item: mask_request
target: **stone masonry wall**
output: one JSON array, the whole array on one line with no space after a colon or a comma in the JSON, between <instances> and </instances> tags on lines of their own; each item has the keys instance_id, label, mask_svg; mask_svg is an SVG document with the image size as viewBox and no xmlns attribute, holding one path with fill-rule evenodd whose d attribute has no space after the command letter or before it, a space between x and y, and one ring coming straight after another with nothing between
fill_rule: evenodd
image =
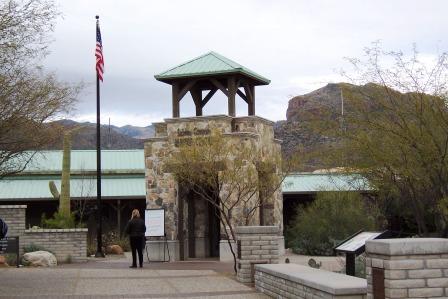
<instances>
[{"instance_id":1,"label":"stone masonry wall","mask_svg":"<svg viewBox=\"0 0 448 299\"><path fill-rule=\"evenodd\" d=\"M12 237L17 236L21 237L26 228L26 211L27 205L0 205L0 218L7 223L8 227L8 236Z\"/></svg>"},{"instance_id":2,"label":"stone masonry wall","mask_svg":"<svg viewBox=\"0 0 448 299\"><path fill-rule=\"evenodd\" d=\"M145 145L146 189L147 208L164 208L166 212L166 232L169 240L178 240L178 226L180 217L178 213L180 201L184 199L185 195L164 163L171 153L176 150L177 142L192 136L205 136L214 131L220 131L224 137L241 147L243 143L255 144L256 151L260 154L261 159L268 159L280 154L280 142L274 139L273 123L260 117L255 116L245 117L231 117L224 115L210 116L166 119L163 123L154 123L156 133L154 138L149 138ZM272 225L280 227L281 232L283 230L282 207L282 201L281 190L272 195L271 202L266 203L264 210L265 225ZM231 220L236 222L243 219L243 206L234 209ZM259 225L258 213L256 213L250 224ZM187 217L183 217L183 227L187 228Z\"/></svg>"},{"instance_id":3,"label":"stone masonry wall","mask_svg":"<svg viewBox=\"0 0 448 299\"><path fill-rule=\"evenodd\" d=\"M80 262L87 261L87 229L32 229L24 231L24 235L21 242L21 247L28 246L32 244L36 244L53 253L59 262Z\"/></svg>"},{"instance_id":4,"label":"stone masonry wall","mask_svg":"<svg viewBox=\"0 0 448 299\"><path fill-rule=\"evenodd\" d=\"M255 267L256 264L277 264L279 261L279 252L278 248L279 234L279 227L275 226L242 226L236 228L237 246L237 280L244 283L250 283L254 281Z\"/></svg>"},{"instance_id":5,"label":"stone masonry wall","mask_svg":"<svg viewBox=\"0 0 448 299\"><path fill-rule=\"evenodd\" d=\"M368 299L374 299L374 292L379 292L384 289L385 298L448 298L448 239L426 238L414 238L412 239L390 239L368 241L366 244L366 268L368 287Z\"/></svg>"}]
</instances>

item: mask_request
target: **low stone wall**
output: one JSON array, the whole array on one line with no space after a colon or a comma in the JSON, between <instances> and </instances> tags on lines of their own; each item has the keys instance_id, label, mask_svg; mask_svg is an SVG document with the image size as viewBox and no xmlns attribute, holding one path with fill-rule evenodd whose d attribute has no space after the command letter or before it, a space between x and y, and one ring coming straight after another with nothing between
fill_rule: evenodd
<instances>
[{"instance_id":1,"label":"low stone wall","mask_svg":"<svg viewBox=\"0 0 448 299\"><path fill-rule=\"evenodd\" d=\"M54 253L58 261L63 263L71 261L76 262L87 261L87 229L30 229L26 230L26 205L0 205L0 217L8 224L8 236L18 236L20 245L20 254L23 254L23 248L32 244L42 247Z\"/></svg>"},{"instance_id":2,"label":"low stone wall","mask_svg":"<svg viewBox=\"0 0 448 299\"><path fill-rule=\"evenodd\" d=\"M366 246L366 268L368 287L368 298L448 298L448 239L428 238L413 238L411 239L388 239L367 241Z\"/></svg>"},{"instance_id":3,"label":"low stone wall","mask_svg":"<svg viewBox=\"0 0 448 299\"><path fill-rule=\"evenodd\" d=\"M274 265L255 265L255 288L259 291L274 298L314 298L312 299L324 298L365 299L367 296L367 284L365 279L349 276L342 274L321 270L295 264L278 264Z\"/></svg>"},{"instance_id":4,"label":"low stone wall","mask_svg":"<svg viewBox=\"0 0 448 299\"><path fill-rule=\"evenodd\" d=\"M260 264L273 264L279 262L279 245L278 245L280 229L276 226L244 226L240 227L236 227L237 247L237 280L244 283L250 283L254 281L255 265Z\"/></svg>"},{"instance_id":5,"label":"low stone wall","mask_svg":"<svg viewBox=\"0 0 448 299\"><path fill-rule=\"evenodd\" d=\"M53 253L59 262L81 262L87 260L87 229L31 229L29 230L25 230L23 236L20 240L20 246L23 247L33 244L40 246Z\"/></svg>"}]
</instances>

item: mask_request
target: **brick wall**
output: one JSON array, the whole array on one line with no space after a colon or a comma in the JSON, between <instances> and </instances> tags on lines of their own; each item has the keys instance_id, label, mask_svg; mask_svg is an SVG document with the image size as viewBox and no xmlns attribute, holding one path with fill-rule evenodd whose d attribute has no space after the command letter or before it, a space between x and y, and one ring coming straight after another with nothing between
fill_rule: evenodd
<instances>
[{"instance_id":1,"label":"brick wall","mask_svg":"<svg viewBox=\"0 0 448 299\"><path fill-rule=\"evenodd\" d=\"M8 236L22 236L24 231L26 227L25 220L26 215L26 211L27 205L0 205L0 218L7 223L8 227Z\"/></svg>"},{"instance_id":2,"label":"brick wall","mask_svg":"<svg viewBox=\"0 0 448 299\"><path fill-rule=\"evenodd\" d=\"M375 294L384 290L384 298L448 298L448 239L426 238L414 238L412 239L392 239L368 241L366 244L366 268L368 287L368 298L373 299Z\"/></svg>"},{"instance_id":3,"label":"brick wall","mask_svg":"<svg viewBox=\"0 0 448 299\"><path fill-rule=\"evenodd\" d=\"M241 227L236 227L237 247L237 251L238 255L237 260L237 278L240 282L249 283L254 281L254 275L255 271L254 268L256 264L275 264L279 262L279 251L278 246L280 228L276 226L245 226Z\"/></svg>"},{"instance_id":4,"label":"brick wall","mask_svg":"<svg viewBox=\"0 0 448 299\"><path fill-rule=\"evenodd\" d=\"M53 253L59 262L66 262L70 261L77 262L87 261L87 229L31 229L24 231L23 241L21 241L21 247L27 246L33 244L38 245Z\"/></svg>"},{"instance_id":5,"label":"brick wall","mask_svg":"<svg viewBox=\"0 0 448 299\"><path fill-rule=\"evenodd\" d=\"M32 229L26 230L25 221L27 205L0 205L0 217L8 224L8 236L19 236L20 248L20 254L23 254L23 248L32 244L38 245L55 254L58 262L67 262L69 261L78 262L87 260L87 229Z\"/></svg>"}]
</instances>

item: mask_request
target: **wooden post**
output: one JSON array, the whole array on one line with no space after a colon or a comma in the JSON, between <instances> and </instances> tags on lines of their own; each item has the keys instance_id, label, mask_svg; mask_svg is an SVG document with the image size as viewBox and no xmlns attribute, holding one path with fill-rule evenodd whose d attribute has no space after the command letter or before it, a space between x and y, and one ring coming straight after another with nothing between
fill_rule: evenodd
<instances>
[{"instance_id":1,"label":"wooden post","mask_svg":"<svg viewBox=\"0 0 448 299\"><path fill-rule=\"evenodd\" d=\"M196 258L196 249L195 228L195 218L196 210L194 194L190 191L188 199L188 247L189 257L192 258Z\"/></svg>"},{"instance_id":2,"label":"wooden post","mask_svg":"<svg viewBox=\"0 0 448 299\"><path fill-rule=\"evenodd\" d=\"M179 103L179 84L177 83L173 83L172 88L172 114L173 118L177 118L180 116Z\"/></svg>"},{"instance_id":3,"label":"wooden post","mask_svg":"<svg viewBox=\"0 0 448 299\"><path fill-rule=\"evenodd\" d=\"M190 90L191 95L195 104L196 110L196 116L202 116L202 91L198 88L194 88Z\"/></svg>"},{"instance_id":4,"label":"wooden post","mask_svg":"<svg viewBox=\"0 0 448 299\"><path fill-rule=\"evenodd\" d=\"M178 192L178 230L179 252L179 258L181 261L185 260L184 251L184 242L185 238L184 229L184 194L186 193L182 192L182 193Z\"/></svg>"},{"instance_id":5,"label":"wooden post","mask_svg":"<svg viewBox=\"0 0 448 299\"><path fill-rule=\"evenodd\" d=\"M234 77L229 77L228 80L228 112L229 116L235 117L235 104L236 86L236 82Z\"/></svg>"},{"instance_id":6,"label":"wooden post","mask_svg":"<svg viewBox=\"0 0 448 299\"><path fill-rule=\"evenodd\" d=\"M347 251L346 256L346 274L351 276L355 276L355 263L356 255L353 253L348 253Z\"/></svg>"},{"instance_id":7,"label":"wooden post","mask_svg":"<svg viewBox=\"0 0 448 299\"><path fill-rule=\"evenodd\" d=\"M255 85L254 87L253 85L249 87L251 94L251 100L249 104L248 105L248 115L251 116L255 115Z\"/></svg>"},{"instance_id":8,"label":"wooden post","mask_svg":"<svg viewBox=\"0 0 448 299\"><path fill-rule=\"evenodd\" d=\"M121 237L122 233L121 235L121 201L119 198L117 201L117 224L118 230L117 230L120 237Z\"/></svg>"}]
</instances>

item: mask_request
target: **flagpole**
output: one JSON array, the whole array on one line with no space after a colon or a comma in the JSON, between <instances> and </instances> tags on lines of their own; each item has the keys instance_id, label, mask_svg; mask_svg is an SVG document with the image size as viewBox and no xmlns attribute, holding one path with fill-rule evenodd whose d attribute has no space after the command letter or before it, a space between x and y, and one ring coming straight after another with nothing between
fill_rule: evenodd
<instances>
[{"instance_id":1,"label":"flagpole","mask_svg":"<svg viewBox=\"0 0 448 299\"><path fill-rule=\"evenodd\" d=\"M98 71L96 71L96 90L97 88L96 97L97 118L96 129L96 136L97 166L97 250L94 257L105 257L105 256L102 250L102 212L101 189L101 147L100 140L101 142L100 135L100 85ZM98 23L99 17L97 14L96 19Z\"/></svg>"}]
</instances>

